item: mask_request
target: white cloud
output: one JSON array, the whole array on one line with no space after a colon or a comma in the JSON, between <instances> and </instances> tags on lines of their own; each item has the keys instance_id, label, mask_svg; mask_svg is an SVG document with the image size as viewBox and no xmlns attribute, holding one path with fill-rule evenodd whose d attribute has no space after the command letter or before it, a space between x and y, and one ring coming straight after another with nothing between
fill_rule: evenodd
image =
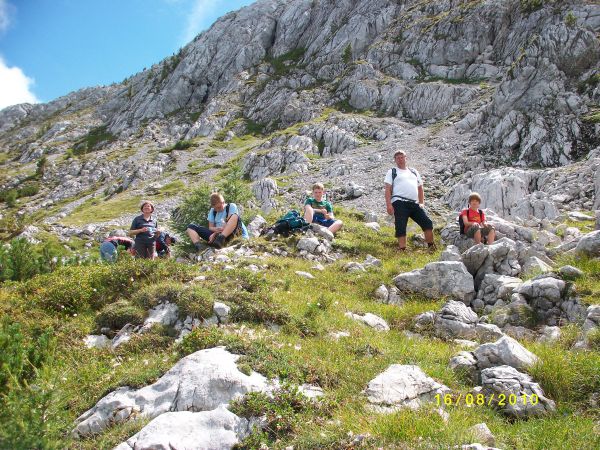
<instances>
[{"instance_id":1,"label":"white cloud","mask_svg":"<svg viewBox=\"0 0 600 450\"><path fill-rule=\"evenodd\" d=\"M184 45L190 42L196 35L210 26L215 19L218 12L219 1L215 0L196 0L192 10L187 19L182 40Z\"/></svg>"},{"instance_id":2,"label":"white cloud","mask_svg":"<svg viewBox=\"0 0 600 450\"><path fill-rule=\"evenodd\" d=\"M13 7L9 4L7 0L0 0L0 33L5 32L8 28L10 24L10 18Z\"/></svg>"},{"instance_id":3,"label":"white cloud","mask_svg":"<svg viewBox=\"0 0 600 450\"><path fill-rule=\"evenodd\" d=\"M0 110L8 106L21 103L38 103L39 101L31 90L34 83L33 79L26 76L19 67L8 67L0 55Z\"/></svg>"}]
</instances>

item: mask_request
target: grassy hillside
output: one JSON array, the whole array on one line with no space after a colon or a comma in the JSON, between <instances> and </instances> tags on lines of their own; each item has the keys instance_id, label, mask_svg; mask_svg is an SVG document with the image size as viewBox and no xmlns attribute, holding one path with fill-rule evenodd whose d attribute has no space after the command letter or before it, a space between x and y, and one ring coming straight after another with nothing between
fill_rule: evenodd
<instances>
[{"instance_id":1,"label":"grassy hillside","mask_svg":"<svg viewBox=\"0 0 600 450\"><path fill-rule=\"evenodd\" d=\"M241 447L258 448L263 441L270 448L324 449L355 448L354 435L364 435L361 448L446 448L475 441L466 429L484 421L496 437L496 448L600 448L599 411L587 402L591 393L600 391L600 350L574 352L575 328L565 327L562 340L555 344L522 343L542 359L530 372L557 406L557 413L546 417L512 422L485 406L446 406L449 417L446 423L434 407L383 415L369 411L363 391L369 381L392 364L415 364L457 393L466 393L473 386L449 369L448 360L461 349L460 345L427 337L416 338L405 335L415 314L440 308L444 301L410 296L402 307L377 303L373 294L376 288L401 272L419 268L440 256L415 247L400 257L395 251L392 229L384 226L381 233L366 229L354 212L342 211L337 215L347 224L337 237L334 246L348 256L320 271L312 269L315 263L294 257L294 236L289 241L291 256L264 259L268 269L254 275L243 267L256 260L236 261L237 269L202 272L206 279L193 281L200 273L200 266L164 261L137 261L125 257L116 265L67 266L22 282L5 282L0 289L1 330L0 413L0 448L64 448L85 449L112 448L140 429L147 423L142 419L113 427L97 437L76 441L69 436L75 419L101 398L119 386L141 387L153 382L182 357L199 349L222 345L243 356L238 365L244 370L253 369L268 377L278 377L291 386L309 382L321 386L326 394L319 407L298 401L291 387L283 389L289 394L270 399L257 396L238 403L235 410L268 412L269 428L249 438ZM207 317L215 300L232 305L233 324L219 328L198 328L177 345L175 331L166 327L155 327L152 332L135 337L115 351L84 348L84 336L99 332L99 327L141 321L149 307L166 298L178 303L183 314ZM590 300L600 289L600 262L577 259L569 261L587 272L579 284ZM378 314L388 322L392 331L380 333L344 317L346 311ZM364 273L348 273L342 268L347 261L363 261L368 253L382 260L383 266ZM274 245L260 238L250 243L258 254ZM329 333L347 330L351 337L335 340ZM314 281L294 274L299 270L313 273Z\"/></svg>"}]
</instances>

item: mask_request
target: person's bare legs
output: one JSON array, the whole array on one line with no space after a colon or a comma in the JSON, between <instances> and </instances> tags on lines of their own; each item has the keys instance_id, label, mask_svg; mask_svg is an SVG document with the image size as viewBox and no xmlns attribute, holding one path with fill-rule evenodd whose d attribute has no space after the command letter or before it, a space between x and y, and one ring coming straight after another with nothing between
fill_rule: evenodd
<instances>
[{"instance_id":1,"label":"person's bare legs","mask_svg":"<svg viewBox=\"0 0 600 450\"><path fill-rule=\"evenodd\" d=\"M200 237L197 232L191 229L192 228L187 228L186 230L187 234L194 245L200 242Z\"/></svg>"},{"instance_id":2,"label":"person's bare legs","mask_svg":"<svg viewBox=\"0 0 600 450\"><path fill-rule=\"evenodd\" d=\"M314 215L314 209L309 205L305 205L304 210L304 218L307 223L312 223Z\"/></svg>"},{"instance_id":3,"label":"person's bare legs","mask_svg":"<svg viewBox=\"0 0 600 450\"><path fill-rule=\"evenodd\" d=\"M399 250L404 251L406 248L406 236L400 236L402 237L398 237L398 244Z\"/></svg>"},{"instance_id":4,"label":"person's bare legs","mask_svg":"<svg viewBox=\"0 0 600 450\"><path fill-rule=\"evenodd\" d=\"M424 237L427 244L432 244L434 241L433 230L431 229L427 230L424 230Z\"/></svg>"},{"instance_id":5,"label":"person's bare legs","mask_svg":"<svg viewBox=\"0 0 600 450\"><path fill-rule=\"evenodd\" d=\"M476 244L482 243L481 242L482 238L481 234L481 230L479 228L475 233L473 238Z\"/></svg>"},{"instance_id":6,"label":"person's bare legs","mask_svg":"<svg viewBox=\"0 0 600 450\"><path fill-rule=\"evenodd\" d=\"M237 227L239 218L237 214L233 214L229 219L226 224L224 228L220 233L226 237L228 237L233 234Z\"/></svg>"},{"instance_id":7,"label":"person's bare legs","mask_svg":"<svg viewBox=\"0 0 600 450\"><path fill-rule=\"evenodd\" d=\"M343 224L344 223L340 220L336 220L328 229L330 231L334 234L342 228Z\"/></svg>"},{"instance_id":8,"label":"person's bare legs","mask_svg":"<svg viewBox=\"0 0 600 450\"><path fill-rule=\"evenodd\" d=\"M495 234L495 230L493 229L491 229L488 234L487 237L487 244L489 245L494 243L496 235Z\"/></svg>"}]
</instances>

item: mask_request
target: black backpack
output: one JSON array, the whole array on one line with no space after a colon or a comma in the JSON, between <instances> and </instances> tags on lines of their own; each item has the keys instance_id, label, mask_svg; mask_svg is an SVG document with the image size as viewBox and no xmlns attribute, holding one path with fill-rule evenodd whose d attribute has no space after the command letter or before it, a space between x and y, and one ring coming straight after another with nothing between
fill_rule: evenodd
<instances>
[{"instance_id":1,"label":"black backpack","mask_svg":"<svg viewBox=\"0 0 600 450\"><path fill-rule=\"evenodd\" d=\"M460 212L458 218L458 223L461 236L465 234L465 224L464 226L462 211ZM483 221L483 211L480 209L478 209L479 214L480 216L480 220Z\"/></svg>"}]
</instances>

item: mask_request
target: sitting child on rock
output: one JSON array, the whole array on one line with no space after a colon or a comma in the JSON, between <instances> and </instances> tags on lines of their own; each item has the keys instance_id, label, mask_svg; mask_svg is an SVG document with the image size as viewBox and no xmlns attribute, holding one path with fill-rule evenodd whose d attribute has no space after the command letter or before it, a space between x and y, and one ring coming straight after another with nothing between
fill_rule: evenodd
<instances>
[{"instance_id":1,"label":"sitting child on rock","mask_svg":"<svg viewBox=\"0 0 600 450\"><path fill-rule=\"evenodd\" d=\"M315 223L329 229L334 234L342 228L343 222L334 218L332 206L330 202L324 199L325 189L323 183L315 183L312 188L312 197L307 198L304 204L304 219L309 223Z\"/></svg>"},{"instance_id":2,"label":"sitting child on rock","mask_svg":"<svg viewBox=\"0 0 600 450\"><path fill-rule=\"evenodd\" d=\"M249 238L248 232L239 215L238 208L235 203L226 204L224 198L219 192L211 193L210 200L211 207L207 215L208 227L200 226L193 223L188 226L186 232L197 249L201 249L200 237L210 245L218 249L223 248L235 235L240 235L245 239Z\"/></svg>"},{"instance_id":3,"label":"sitting child on rock","mask_svg":"<svg viewBox=\"0 0 600 450\"><path fill-rule=\"evenodd\" d=\"M459 216L459 220L464 228L464 234L468 237L474 239L475 243L478 244L482 242L482 238L488 246L493 243L495 239L495 231L494 227L486 222L485 215L483 211L479 209L481 202L481 197L478 193L474 192L470 194L468 201L469 208L462 210ZM462 227L461 232L463 232Z\"/></svg>"}]
</instances>

